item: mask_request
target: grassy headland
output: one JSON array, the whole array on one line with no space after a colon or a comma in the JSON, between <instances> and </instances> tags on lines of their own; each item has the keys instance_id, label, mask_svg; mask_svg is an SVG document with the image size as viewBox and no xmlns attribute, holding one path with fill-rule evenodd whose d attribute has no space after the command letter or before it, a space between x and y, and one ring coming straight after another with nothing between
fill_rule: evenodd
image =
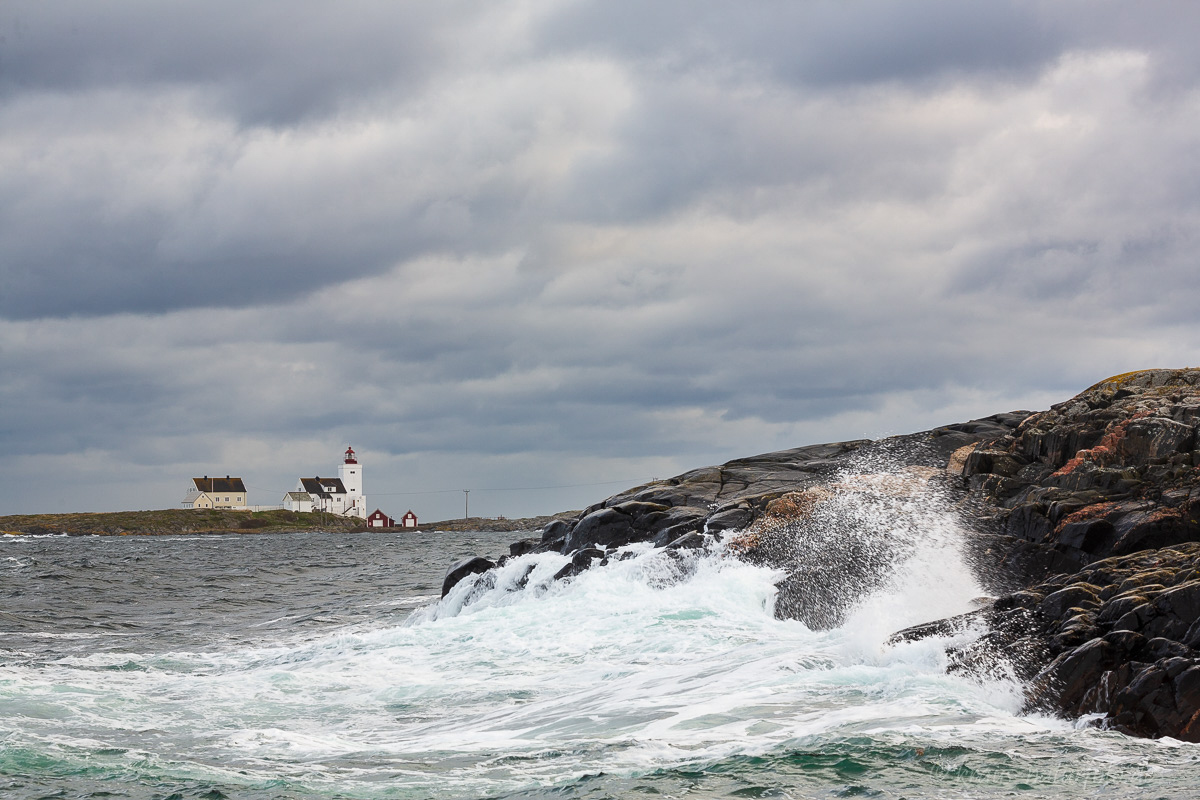
<instances>
[{"instance_id":1,"label":"grassy headland","mask_svg":"<svg viewBox=\"0 0 1200 800\"><path fill-rule=\"evenodd\" d=\"M368 531L364 520L316 512L306 513L278 510L255 512L214 509L167 509L163 510L92 513L73 513L0 516L0 534L67 535L152 535L262 533L321 531L340 533ZM416 531L448 530L523 531L539 529L560 515L522 519L489 519L475 518L422 524ZM569 512L564 516L574 516L579 512Z\"/></svg>"},{"instance_id":2,"label":"grassy headland","mask_svg":"<svg viewBox=\"0 0 1200 800\"><path fill-rule=\"evenodd\" d=\"M350 531L366 528L364 521L316 513L301 513L282 510L254 512L213 509L166 509L168 510L21 515L0 517L0 531L6 533L88 535L158 535L244 532L248 533L315 530Z\"/></svg>"}]
</instances>

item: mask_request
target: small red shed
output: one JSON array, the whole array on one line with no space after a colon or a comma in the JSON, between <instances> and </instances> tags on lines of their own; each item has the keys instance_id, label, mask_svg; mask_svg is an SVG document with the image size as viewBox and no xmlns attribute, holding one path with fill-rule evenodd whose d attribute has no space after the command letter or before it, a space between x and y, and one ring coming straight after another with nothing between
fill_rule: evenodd
<instances>
[{"instance_id":1,"label":"small red shed","mask_svg":"<svg viewBox=\"0 0 1200 800\"><path fill-rule=\"evenodd\" d=\"M381 510L377 509L367 517L367 527L372 527L387 528L396 527L396 521L382 512Z\"/></svg>"}]
</instances>

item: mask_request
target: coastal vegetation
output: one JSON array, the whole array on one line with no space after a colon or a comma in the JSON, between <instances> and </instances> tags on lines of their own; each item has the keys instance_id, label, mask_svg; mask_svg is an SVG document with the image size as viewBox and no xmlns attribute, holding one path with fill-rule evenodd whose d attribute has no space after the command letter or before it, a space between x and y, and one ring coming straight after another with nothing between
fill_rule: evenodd
<instances>
[{"instance_id":1,"label":"coastal vegetation","mask_svg":"<svg viewBox=\"0 0 1200 800\"><path fill-rule=\"evenodd\" d=\"M517 519L494 519L476 518L442 521L424 524L415 529L368 529L363 519L318 512L307 513L282 510L255 512L221 509L168 509L94 513L68 513L0 516L0 534L21 535L120 536L124 535L243 534L321 531L336 533L366 532L370 530L406 530L410 532L453 531L506 531L510 532L539 530L562 515ZM574 516L579 512L567 512L565 516Z\"/></svg>"},{"instance_id":2,"label":"coastal vegetation","mask_svg":"<svg viewBox=\"0 0 1200 800\"><path fill-rule=\"evenodd\" d=\"M154 535L276 532L322 530L344 532L366 530L364 520L319 513L306 513L281 510L254 512L220 509L167 509L117 512L19 515L0 517L0 531L10 534L58 535Z\"/></svg>"}]
</instances>

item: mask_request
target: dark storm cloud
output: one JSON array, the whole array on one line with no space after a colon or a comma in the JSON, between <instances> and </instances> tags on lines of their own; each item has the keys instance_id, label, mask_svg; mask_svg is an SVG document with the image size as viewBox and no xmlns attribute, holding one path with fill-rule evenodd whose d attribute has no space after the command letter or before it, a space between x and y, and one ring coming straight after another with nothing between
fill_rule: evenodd
<instances>
[{"instance_id":1,"label":"dark storm cloud","mask_svg":"<svg viewBox=\"0 0 1200 800\"><path fill-rule=\"evenodd\" d=\"M1191 42L1200 17L1200 7L1171 0L1131 4L1115 0L1066 0L1054 3L1008 0L978 4L933 0L796 3L778 0L732 8L719 2L672 0L651 5L623 0L592 0L564 6L540 27L540 41L547 49L590 49L639 60L661 70L685 72L714 62L760 70L786 83L842 88L858 84L892 84L968 78L995 81L1029 80L1065 52L1077 48L1133 48L1154 53L1156 75L1170 85L1190 86L1200 74L1200 55Z\"/></svg>"},{"instance_id":2,"label":"dark storm cloud","mask_svg":"<svg viewBox=\"0 0 1200 800\"><path fill-rule=\"evenodd\" d=\"M965 72L1028 76L1062 51L1065 34L1040 13L1036 4L1018 2L966 4L945 0L795 3L784 0L742 6L735 10L722 3L678 1L652 4L600 0L569 5L542 29L546 43L567 48L597 48L646 59L659 59L666 69L689 69L715 58L757 65L787 82L823 85L913 81Z\"/></svg>"},{"instance_id":3,"label":"dark storm cloud","mask_svg":"<svg viewBox=\"0 0 1200 800\"><path fill-rule=\"evenodd\" d=\"M402 97L416 91L446 55L446 43L439 37L468 3L349 2L334 4L298 2L206 2L176 3L63 1L54 3L6 3L0 15L0 99L28 92L78 93L113 87L188 86L207 92L215 104L243 125L287 126L312 117L338 113L379 92Z\"/></svg>"},{"instance_id":4,"label":"dark storm cloud","mask_svg":"<svg viewBox=\"0 0 1200 800\"><path fill-rule=\"evenodd\" d=\"M1 111L13 148L0 178L0 261L5 287L0 313L11 318L250 304L293 297L321 286L377 271L422 251L472 246L486 249L501 220L486 213L496 187L446 186L455 196L405 194L408 180L433 180L415 163L373 163L369 156L329 163L344 132L324 129L298 134L232 132L220 122L197 117L187 105L117 96L98 99L91 96L68 102L32 96ZM129 116L114 121L113 105ZM445 213L447 199L461 213Z\"/></svg>"},{"instance_id":5,"label":"dark storm cloud","mask_svg":"<svg viewBox=\"0 0 1200 800\"><path fill-rule=\"evenodd\" d=\"M332 150L319 141L362 126L356 115L403 103L417 94L446 57L463 9L459 4L241 4L76 3L8 4L0 12L0 95L7 141L15 147L0 179L0 314L14 318L249 304L284 299L346 278L376 272L417 252L451 246L464 231L436 209L448 199L434 195L395 197L395 182L412 177L403 164L326 164ZM474 235L485 240L492 224L486 188L455 199L468 215L476 204Z\"/></svg>"},{"instance_id":6,"label":"dark storm cloud","mask_svg":"<svg viewBox=\"0 0 1200 800\"><path fill-rule=\"evenodd\" d=\"M1178 4L873 2L861 3L701 3L175 4L7 4L0 13L0 384L0 437L12 458L0 474L27 509L118 506L170 505L188 474L244 472L257 488L290 489L296 475L331 472L346 442L363 452L378 488L537 485L659 476L760 450L921 428L1019 406L1045 406L1115 371L1186 362L1200 344L1194 252L1200 244L1199 58L1188 36L1200 12ZM557 503L532 497L502 514L556 510Z\"/></svg>"},{"instance_id":7,"label":"dark storm cloud","mask_svg":"<svg viewBox=\"0 0 1200 800\"><path fill-rule=\"evenodd\" d=\"M0 241L6 291L0 312L11 318L246 304L283 300L322 285L384 269L422 252L517 243L525 228L521 207L543 220L563 212L589 221L641 219L687 205L711 186L784 181L834 162L819 148L789 148L743 123L722 92L701 96L671 85L649 85L625 124L619 152L591 164L582 158L576 179L547 197L502 175L470 185L409 189L412 165L382 153L339 175L321 172L322 149L282 151L279 164L259 164L274 129L309 137L324 119L367 125L381 109L401 107L463 60L454 39L479 23L480 7L467 4L254 5L65 3L12 5L6 13L0 88L42 156L10 169L0 189ZM970 66L999 47L1023 64L1022 47L991 44L1033 29L1025 12L1006 6L970 18L953 3L908 8L885 3L869 9L870 24L836 6L769 6L730 16L717 7L655 7L645 25L626 26L631 9L579 6L543 27L550 48L628 47L702 39L709 60L733 57L823 82L872 80L875 73L902 79L954 64ZM473 159L482 170L516 154L490 119L475 134L496 137L496 146L471 141L468 154L446 149L434 157ZM163 177L178 182L168 198L156 184ZM921 19L937 11L939 24L932 28Z\"/></svg>"},{"instance_id":8,"label":"dark storm cloud","mask_svg":"<svg viewBox=\"0 0 1200 800\"><path fill-rule=\"evenodd\" d=\"M471 48L488 18L486 7L469 4L257 4L248 10L220 4L17 4L8 8L0 86L10 109L5 125L20 149L0 181L0 260L5 288L0 313L11 318L277 303L337 281L373 274L426 252L485 253L538 245L539 229L558 219L592 224L645 222L689 207L716 192L804 185L844 196L864 191L927 194L941 189L937 163L957 131L904 131L845 118L817 128L818 115L790 116L778 107L822 103L835 118L840 111L827 92L882 81L920 86L929 76L1036 74L1074 41L1101 38L1095 29L1076 30L1033 3L997 3L974 9L946 2L772 4L737 10L714 4L657 5L576 4L530 25L532 45L494 58L501 71L548 56L610 51L643 59L631 66L638 88L608 134L612 145L577 155L565 175L539 179L511 167L540 147L541 110L467 105L439 120L437 92L477 81ZM789 96L788 84L810 85L827 94ZM459 175L431 174L431 165L464 165ZM535 81L524 92L553 104ZM425 126L428 138L405 142L414 127ZM577 87L584 92L605 91L584 79ZM888 155L863 161L861 151Z\"/></svg>"}]
</instances>

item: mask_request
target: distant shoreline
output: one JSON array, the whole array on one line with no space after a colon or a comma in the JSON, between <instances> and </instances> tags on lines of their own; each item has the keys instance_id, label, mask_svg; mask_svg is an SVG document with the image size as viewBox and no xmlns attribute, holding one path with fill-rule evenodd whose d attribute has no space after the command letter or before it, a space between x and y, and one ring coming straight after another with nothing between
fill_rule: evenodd
<instances>
[{"instance_id":1,"label":"distant shoreline","mask_svg":"<svg viewBox=\"0 0 1200 800\"><path fill-rule=\"evenodd\" d=\"M476 518L449 520L423 524L415 528L367 528L365 520L315 512L309 513L280 510L257 512L216 509L166 509L153 511L45 514L0 516L0 534L14 535L125 536L210 535L313 532L344 533L466 531L470 530L504 532L538 531L554 519L577 516L579 512L566 512L554 515L515 519L496 519Z\"/></svg>"}]
</instances>

